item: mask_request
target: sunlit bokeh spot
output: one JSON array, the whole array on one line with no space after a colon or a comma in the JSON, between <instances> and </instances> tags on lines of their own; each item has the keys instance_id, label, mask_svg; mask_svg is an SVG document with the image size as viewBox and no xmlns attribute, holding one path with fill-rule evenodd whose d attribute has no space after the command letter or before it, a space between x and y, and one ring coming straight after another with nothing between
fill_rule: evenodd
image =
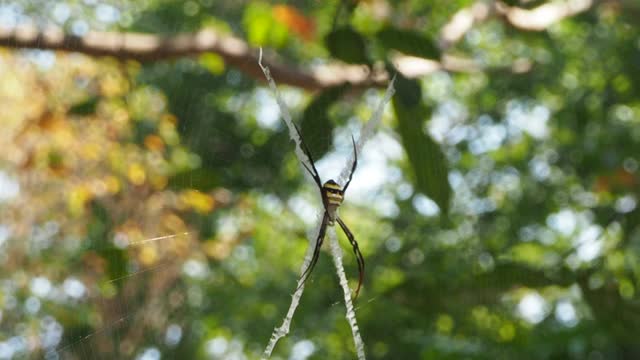
<instances>
[{"instance_id":1,"label":"sunlit bokeh spot","mask_svg":"<svg viewBox=\"0 0 640 360\"><path fill-rule=\"evenodd\" d=\"M529 293L522 298L518 304L517 309L519 315L524 319L529 322L533 324L539 323L541 321L546 317L547 313L547 307L548 305L545 299L537 293L533 292L534 293Z\"/></svg>"},{"instance_id":2,"label":"sunlit bokeh spot","mask_svg":"<svg viewBox=\"0 0 640 360\"><path fill-rule=\"evenodd\" d=\"M80 299L85 295L86 289L83 283L79 280L75 278L71 277L66 279L63 284L63 288L65 293L69 296L75 299Z\"/></svg>"},{"instance_id":3,"label":"sunlit bokeh spot","mask_svg":"<svg viewBox=\"0 0 640 360\"><path fill-rule=\"evenodd\" d=\"M315 345L309 340L303 340L295 343L292 348L292 352L288 360L305 360L309 358L313 354L315 350Z\"/></svg>"},{"instance_id":4,"label":"sunlit bokeh spot","mask_svg":"<svg viewBox=\"0 0 640 360\"><path fill-rule=\"evenodd\" d=\"M578 322L577 314L575 308L571 302L566 300L561 300L556 305L555 314L555 318L561 323L566 326L571 327L575 326Z\"/></svg>"},{"instance_id":5,"label":"sunlit bokeh spot","mask_svg":"<svg viewBox=\"0 0 640 360\"><path fill-rule=\"evenodd\" d=\"M170 346L174 346L178 344L180 341L182 337L183 332L181 327L176 324L172 324L167 327L167 329L165 335L165 343Z\"/></svg>"},{"instance_id":6,"label":"sunlit bokeh spot","mask_svg":"<svg viewBox=\"0 0 640 360\"><path fill-rule=\"evenodd\" d=\"M36 277L31 280L30 286L31 292L40 297L46 297L52 289L52 285L48 278L42 277Z\"/></svg>"}]
</instances>

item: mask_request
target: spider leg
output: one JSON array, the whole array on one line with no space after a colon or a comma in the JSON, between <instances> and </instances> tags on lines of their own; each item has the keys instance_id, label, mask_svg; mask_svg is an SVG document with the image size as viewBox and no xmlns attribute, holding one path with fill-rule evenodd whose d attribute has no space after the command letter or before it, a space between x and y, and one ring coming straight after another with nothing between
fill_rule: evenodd
<instances>
[{"instance_id":1,"label":"spider leg","mask_svg":"<svg viewBox=\"0 0 640 360\"><path fill-rule=\"evenodd\" d=\"M301 277L301 281L296 291L305 284L306 280L310 275L318 260L320 252L321 247L324 240L325 235L329 217L327 212L325 211L316 242L312 258L309 264L302 274Z\"/></svg>"},{"instance_id":2,"label":"spider leg","mask_svg":"<svg viewBox=\"0 0 640 360\"><path fill-rule=\"evenodd\" d=\"M343 189L343 192L346 192L348 186L352 179L352 177L356 169L357 165L357 151L355 141L352 134L351 139L352 137L352 139L354 154L354 160L351 171L349 175L349 177Z\"/></svg>"},{"instance_id":3,"label":"spider leg","mask_svg":"<svg viewBox=\"0 0 640 360\"><path fill-rule=\"evenodd\" d=\"M302 166L306 169L313 178L316 183L319 183L320 181L320 180L315 178L314 174L305 163L301 162Z\"/></svg>"},{"instance_id":4,"label":"spider leg","mask_svg":"<svg viewBox=\"0 0 640 360\"><path fill-rule=\"evenodd\" d=\"M301 133L301 132L297 125L294 123L294 127L300 139L300 143L302 151L304 152L308 159L311 166L311 170L304 162L302 164L312 177L320 189L322 189L322 183L318 172L315 166L314 161Z\"/></svg>"},{"instance_id":5,"label":"spider leg","mask_svg":"<svg viewBox=\"0 0 640 360\"><path fill-rule=\"evenodd\" d=\"M357 260L359 273L359 281L358 286L355 293L354 300L358 297L360 289L364 279L364 274L365 266L364 259L359 249L359 247L353 235L341 218L337 217L336 219L342 229L347 237L353 248L353 250Z\"/></svg>"}]
</instances>

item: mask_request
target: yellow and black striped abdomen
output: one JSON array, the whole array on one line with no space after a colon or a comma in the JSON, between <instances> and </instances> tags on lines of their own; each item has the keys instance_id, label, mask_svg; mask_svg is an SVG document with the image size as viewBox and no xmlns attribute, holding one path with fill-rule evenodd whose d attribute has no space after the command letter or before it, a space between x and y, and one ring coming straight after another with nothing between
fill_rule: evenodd
<instances>
[{"instance_id":1,"label":"yellow and black striped abdomen","mask_svg":"<svg viewBox=\"0 0 640 360\"><path fill-rule=\"evenodd\" d=\"M344 193L341 187L336 183L332 180L328 180L323 186L324 195L328 204L337 206L341 204L344 198Z\"/></svg>"}]
</instances>

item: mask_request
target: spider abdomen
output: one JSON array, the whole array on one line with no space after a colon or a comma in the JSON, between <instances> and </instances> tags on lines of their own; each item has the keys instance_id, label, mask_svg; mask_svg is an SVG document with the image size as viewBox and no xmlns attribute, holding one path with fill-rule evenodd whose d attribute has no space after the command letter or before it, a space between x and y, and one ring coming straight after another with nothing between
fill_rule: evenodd
<instances>
[{"instance_id":1,"label":"spider abdomen","mask_svg":"<svg viewBox=\"0 0 640 360\"><path fill-rule=\"evenodd\" d=\"M344 198L344 192L342 188L336 182L332 180L328 180L322 187L323 197L324 204L329 216L330 223L332 226L337 214L337 209L341 204Z\"/></svg>"}]
</instances>

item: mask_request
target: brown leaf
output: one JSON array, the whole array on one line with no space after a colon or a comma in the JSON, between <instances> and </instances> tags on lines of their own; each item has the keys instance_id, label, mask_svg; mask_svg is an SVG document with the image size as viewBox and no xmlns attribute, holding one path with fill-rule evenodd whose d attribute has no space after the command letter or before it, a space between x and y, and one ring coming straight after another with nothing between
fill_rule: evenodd
<instances>
[{"instance_id":1,"label":"brown leaf","mask_svg":"<svg viewBox=\"0 0 640 360\"><path fill-rule=\"evenodd\" d=\"M279 22L284 24L289 29L308 42L313 39L315 34L315 24L312 19L305 16L292 6L284 5L277 5L272 8L274 18Z\"/></svg>"}]
</instances>

